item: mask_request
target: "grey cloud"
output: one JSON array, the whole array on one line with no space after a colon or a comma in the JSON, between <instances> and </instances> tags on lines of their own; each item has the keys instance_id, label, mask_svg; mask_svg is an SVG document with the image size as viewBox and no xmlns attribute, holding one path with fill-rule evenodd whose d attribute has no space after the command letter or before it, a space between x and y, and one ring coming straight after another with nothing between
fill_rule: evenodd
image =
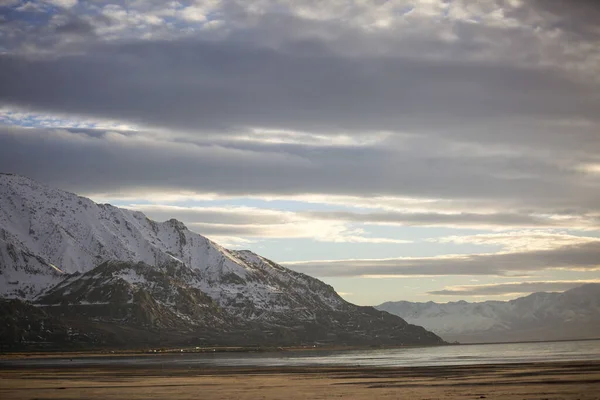
<instances>
[{"instance_id":1,"label":"grey cloud","mask_svg":"<svg viewBox=\"0 0 600 400\"><path fill-rule=\"evenodd\" d=\"M90 22L86 20L73 15L70 15L65 21L57 25L55 29L56 33L60 34L79 35L91 35L95 34L95 28Z\"/></svg>"},{"instance_id":2,"label":"grey cloud","mask_svg":"<svg viewBox=\"0 0 600 400\"><path fill-rule=\"evenodd\" d=\"M339 212L312 212L304 214L312 218L338 220L366 223L398 224L403 225L434 226L475 227L544 227L548 228L557 227L571 227L578 222L571 220L559 220L524 214L510 213L498 213L480 214L467 212L451 214L433 213L409 213L391 212L361 213ZM581 221L582 224L590 223L592 227L597 221L592 219Z\"/></svg>"},{"instance_id":3,"label":"grey cloud","mask_svg":"<svg viewBox=\"0 0 600 400\"><path fill-rule=\"evenodd\" d=\"M454 296L469 296L492 295L500 295L516 293L552 292L562 292L582 285L590 282L584 281L537 281L533 282L505 283L496 284L478 285L469 285L454 287L447 289L427 292L433 295Z\"/></svg>"},{"instance_id":4,"label":"grey cloud","mask_svg":"<svg viewBox=\"0 0 600 400\"><path fill-rule=\"evenodd\" d=\"M600 19L600 7L597 1L593 0L534 0L525 2L525 8L552 15L555 18L549 18L545 15L553 23L555 27L560 28L565 31L587 37L591 36L598 38L597 24Z\"/></svg>"},{"instance_id":5,"label":"grey cloud","mask_svg":"<svg viewBox=\"0 0 600 400\"><path fill-rule=\"evenodd\" d=\"M565 246L550 250L543 250L508 253L486 254L475 254L451 257L406 258L390 259L321 261L314 261L298 263L287 263L286 266L314 276L325 277L343 277L373 275L393 276L428 275L492 275L497 276L516 275L528 271L536 271L555 268L575 268L593 270L600 268L600 241L577 245Z\"/></svg>"},{"instance_id":6,"label":"grey cloud","mask_svg":"<svg viewBox=\"0 0 600 400\"><path fill-rule=\"evenodd\" d=\"M596 88L579 84L548 70L535 71L514 67L476 63L425 61L395 57L346 58L322 49L319 54L298 56L281 51L233 42L165 41L107 45L96 48L92 53L45 60L28 60L8 55L0 56L0 99L4 104L21 105L51 111L113 118L196 132L215 130L228 131L237 127L254 126L314 131L350 131L403 130L432 131L450 124L466 127L501 118L580 118L596 120L599 103Z\"/></svg>"},{"instance_id":7,"label":"grey cloud","mask_svg":"<svg viewBox=\"0 0 600 400\"><path fill-rule=\"evenodd\" d=\"M599 98L596 84L561 67L592 59L578 50L541 49L530 29L509 29L483 24L451 23L459 38L455 41L440 40L436 27L450 22L423 18L411 20L408 30L370 33L335 20L311 21L290 14L270 12L269 2L265 2L260 17L249 12L242 2L224 1L220 12L231 24L226 36L212 35L209 30L188 38L103 43L89 42L74 55L57 55L49 59L34 59L11 55L0 56L0 102L49 111L98 116L185 131L196 138L217 131L223 134L254 126L331 133L360 133L382 130L407 132L458 141L523 146L538 150L582 152L591 159L599 151L597 140ZM95 12L54 28L66 30L100 27L107 22L90 22L102 15ZM519 53L526 59L547 53L551 59L538 61L525 67L510 56ZM132 5L134 13L154 12L161 8L161 1ZM518 8L516 17L532 24L525 10L540 12L541 3L533 7L528 5ZM552 126L553 121L589 121L589 126ZM512 7L505 1L489 2L486 12L499 7L508 12ZM48 32L29 32L28 37L48 37ZM504 54L507 59L486 59L490 54ZM452 8L471 3L456 1ZM293 2L282 8L301 7ZM576 18L570 14L562 13L564 19ZM497 44L508 45L506 49L495 48ZM316 5L309 2L303 5L309 8ZM18 31L16 38L26 34Z\"/></svg>"},{"instance_id":8,"label":"grey cloud","mask_svg":"<svg viewBox=\"0 0 600 400\"><path fill-rule=\"evenodd\" d=\"M515 206L533 210L598 208L600 194L580 175L544 164L538 165L527 159L506 160L502 157L477 158L432 156L410 150L389 150L382 146L322 148L304 145L286 146L247 147L203 145L165 141L150 141L142 134L121 135L108 132L87 133L38 129L0 128L0 170L22 174L52 185L81 193L122 193L136 189L150 191L178 190L219 193L230 195L289 195L315 193L344 194L365 197L380 195L455 199L459 204L473 202L501 208ZM508 174L522 162L525 170L537 169L545 175L514 179L494 175L501 171ZM507 214L494 217L497 223L513 217ZM481 217L467 214L463 218L474 220ZM374 219L385 219L386 215L373 215ZM417 219L425 220L432 217L421 215Z\"/></svg>"},{"instance_id":9,"label":"grey cloud","mask_svg":"<svg viewBox=\"0 0 600 400\"><path fill-rule=\"evenodd\" d=\"M258 153L215 146L203 146L130 139L122 135L107 133L103 136L92 137L85 134L58 130L37 130L13 128L0 129L0 170L22 174L52 185L82 193L113 192L123 192L127 189L148 187L163 190L173 189L222 191L240 194L253 191L254 185L260 190L265 190L269 179L277 180L278 174L295 176L315 171L308 161L294 155L271 152ZM117 139L107 139L111 135ZM266 179L265 185L259 183Z\"/></svg>"}]
</instances>

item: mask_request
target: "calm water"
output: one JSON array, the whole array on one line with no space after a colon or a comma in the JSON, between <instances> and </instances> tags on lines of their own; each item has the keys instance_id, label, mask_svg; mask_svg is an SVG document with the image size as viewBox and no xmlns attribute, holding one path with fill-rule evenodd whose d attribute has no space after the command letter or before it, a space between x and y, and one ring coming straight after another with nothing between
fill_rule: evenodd
<instances>
[{"instance_id":1,"label":"calm water","mask_svg":"<svg viewBox=\"0 0 600 400\"><path fill-rule=\"evenodd\" d=\"M209 366L221 367L288 366L384 366L392 367L409 366L463 365L472 364L534 362L600 360L600 340L584 341L472 345L462 345L434 347L378 350L361 350L328 352L324 351L265 353L230 353L194 354L186 353L151 356L123 357L96 357L67 359L36 359L0 361L0 366L23 365L49 366L72 365L92 366L97 365L149 365L167 365L196 367Z\"/></svg>"}]
</instances>

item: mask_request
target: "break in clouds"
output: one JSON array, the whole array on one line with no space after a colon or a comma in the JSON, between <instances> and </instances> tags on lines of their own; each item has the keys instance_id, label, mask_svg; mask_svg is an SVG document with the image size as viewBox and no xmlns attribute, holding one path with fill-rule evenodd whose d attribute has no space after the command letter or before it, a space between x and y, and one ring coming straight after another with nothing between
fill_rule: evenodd
<instances>
[{"instance_id":1,"label":"break in clouds","mask_svg":"<svg viewBox=\"0 0 600 400\"><path fill-rule=\"evenodd\" d=\"M0 171L22 174L54 186L140 210L157 219L179 218L198 232L232 245L259 246L264 239L289 240L301 255L298 239L361 246L362 257L335 255L338 261L324 262L291 255L279 261L305 261L293 267L318 276L413 275L498 275L559 269L594 271L598 264L597 237L600 212L600 106L598 6L595 1L544 1L488 0L355 2L271 1L252 2L228 0L167 2L37 1L0 1ZM518 231L519 245L494 242L495 251L478 251L482 235ZM403 257L405 250L416 243L431 246L421 257ZM540 231L552 237L574 236L573 242L546 240L543 248L536 247ZM457 254L442 245L470 245L468 254ZM383 246L398 257L382 257L372 245ZM448 242L448 235L463 237Z\"/></svg>"}]
</instances>

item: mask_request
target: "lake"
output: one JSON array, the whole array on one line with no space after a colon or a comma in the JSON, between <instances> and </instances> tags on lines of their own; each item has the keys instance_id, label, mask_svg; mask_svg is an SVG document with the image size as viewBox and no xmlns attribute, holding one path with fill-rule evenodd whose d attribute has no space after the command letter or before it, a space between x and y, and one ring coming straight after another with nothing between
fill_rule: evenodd
<instances>
[{"instance_id":1,"label":"lake","mask_svg":"<svg viewBox=\"0 0 600 400\"><path fill-rule=\"evenodd\" d=\"M459 345L432 347L421 347L394 349L337 351L322 351L318 350L258 353L174 353L144 356L105 356L73 358L59 358L4 360L0 361L0 367L21 366L62 366L66 365L97 366L145 366L212 367L265 367L288 366L360 366L383 367L424 366L435 366L537 362L600 360L600 340L574 341L497 344Z\"/></svg>"}]
</instances>

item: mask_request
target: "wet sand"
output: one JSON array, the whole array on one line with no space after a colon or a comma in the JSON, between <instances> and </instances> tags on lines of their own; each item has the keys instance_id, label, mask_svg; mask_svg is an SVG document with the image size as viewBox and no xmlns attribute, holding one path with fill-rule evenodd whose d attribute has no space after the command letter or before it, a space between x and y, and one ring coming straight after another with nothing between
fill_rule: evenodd
<instances>
[{"instance_id":1,"label":"wet sand","mask_svg":"<svg viewBox=\"0 0 600 400\"><path fill-rule=\"evenodd\" d=\"M330 398L377 399L528 399L577 399L581 400L600 399L600 361L527 364L394 368L340 367L232 368L195 368L171 366L143 367L97 367L93 368L71 367L60 368L48 367L30 367L0 369L0 399L129 399L326 399Z\"/></svg>"}]
</instances>

